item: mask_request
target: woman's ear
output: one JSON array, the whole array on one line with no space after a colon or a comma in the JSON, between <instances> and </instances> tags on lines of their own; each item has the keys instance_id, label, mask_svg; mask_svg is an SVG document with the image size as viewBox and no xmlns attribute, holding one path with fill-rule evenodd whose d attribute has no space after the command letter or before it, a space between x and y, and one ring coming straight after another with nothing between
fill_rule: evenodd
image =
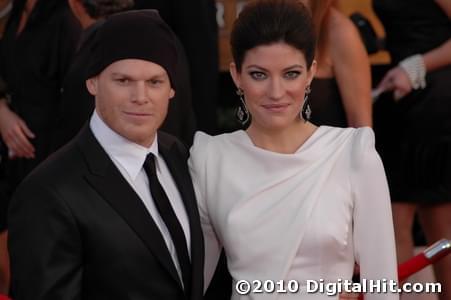
<instances>
[{"instance_id":1,"label":"woman's ear","mask_svg":"<svg viewBox=\"0 0 451 300\"><path fill-rule=\"evenodd\" d=\"M229 71L232 78L234 82L236 87L239 88L241 87L240 78L241 80L241 75L239 71L238 71L235 63L233 62L231 62L229 66Z\"/></svg>"},{"instance_id":2,"label":"woman's ear","mask_svg":"<svg viewBox=\"0 0 451 300\"><path fill-rule=\"evenodd\" d=\"M308 85L311 85L311 83L316 73L317 69L317 64L316 60L313 60L312 64L311 64L310 68L307 73Z\"/></svg>"}]
</instances>

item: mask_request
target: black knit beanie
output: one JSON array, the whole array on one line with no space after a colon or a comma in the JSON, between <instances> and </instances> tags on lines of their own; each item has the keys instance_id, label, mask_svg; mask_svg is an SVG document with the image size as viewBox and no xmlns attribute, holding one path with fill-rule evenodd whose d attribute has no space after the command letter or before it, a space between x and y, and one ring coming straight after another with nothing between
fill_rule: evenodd
<instances>
[{"instance_id":1,"label":"black knit beanie","mask_svg":"<svg viewBox=\"0 0 451 300\"><path fill-rule=\"evenodd\" d=\"M175 39L175 35L170 28L161 18L156 10L134 10L111 15L97 29L93 41L92 52L88 60L86 78L92 78L100 73L111 64L119 60L128 59L140 59L152 62L159 65L165 69L168 74L172 88L175 89L177 54Z\"/></svg>"}]
</instances>

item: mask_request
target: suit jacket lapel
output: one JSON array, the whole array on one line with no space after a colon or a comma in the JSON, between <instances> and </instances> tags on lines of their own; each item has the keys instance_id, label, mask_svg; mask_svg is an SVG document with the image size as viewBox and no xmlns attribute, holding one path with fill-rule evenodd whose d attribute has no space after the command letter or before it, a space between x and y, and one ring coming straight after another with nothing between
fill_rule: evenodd
<instances>
[{"instance_id":1,"label":"suit jacket lapel","mask_svg":"<svg viewBox=\"0 0 451 300\"><path fill-rule=\"evenodd\" d=\"M78 144L85 156L91 173L86 175L86 179L95 190L108 202L136 233L147 247L168 271L177 282L181 285L179 277L161 233L142 201L125 179L110 159L107 154L95 138L87 125L81 132L78 137Z\"/></svg>"}]
</instances>

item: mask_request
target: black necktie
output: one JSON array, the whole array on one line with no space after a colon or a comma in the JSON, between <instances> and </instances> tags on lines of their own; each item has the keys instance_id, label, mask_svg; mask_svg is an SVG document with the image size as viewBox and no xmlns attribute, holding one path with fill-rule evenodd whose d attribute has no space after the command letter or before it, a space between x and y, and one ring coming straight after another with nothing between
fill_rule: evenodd
<instances>
[{"instance_id":1,"label":"black necktie","mask_svg":"<svg viewBox=\"0 0 451 300\"><path fill-rule=\"evenodd\" d=\"M184 287L185 292L188 294L191 286L191 266L185 236L181 225L178 220L166 194L159 181L156 172L154 154L150 153L147 156L143 166L148 177L150 190L153 199L159 213L167 227L171 236L173 242L176 248L176 251L181 270Z\"/></svg>"}]
</instances>

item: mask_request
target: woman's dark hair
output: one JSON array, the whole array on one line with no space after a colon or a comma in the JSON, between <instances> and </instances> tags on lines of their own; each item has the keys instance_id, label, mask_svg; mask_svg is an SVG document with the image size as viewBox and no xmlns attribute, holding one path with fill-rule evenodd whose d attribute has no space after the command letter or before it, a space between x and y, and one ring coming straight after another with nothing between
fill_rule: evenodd
<instances>
[{"instance_id":1,"label":"woman's dark hair","mask_svg":"<svg viewBox=\"0 0 451 300\"><path fill-rule=\"evenodd\" d=\"M94 19L98 19L106 17L112 14L117 13L131 9L134 5L134 0L83 0L81 1L87 12L90 17Z\"/></svg>"},{"instance_id":2,"label":"woman's dark hair","mask_svg":"<svg viewBox=\"0 0 451 300\"><path fill-rule=\"evenodd\" d=\"M258 46L271 44L280 42L284 42L293 47L302 51L306 59L308 68L310 68L314 58L316 43L315 32L310 11L298 0L256 0L248 3L242 10L234 24L231 35L231 42L232 54L238 71L240 72L245 55L247 51Z\"/></svg>"}]
</instances>

